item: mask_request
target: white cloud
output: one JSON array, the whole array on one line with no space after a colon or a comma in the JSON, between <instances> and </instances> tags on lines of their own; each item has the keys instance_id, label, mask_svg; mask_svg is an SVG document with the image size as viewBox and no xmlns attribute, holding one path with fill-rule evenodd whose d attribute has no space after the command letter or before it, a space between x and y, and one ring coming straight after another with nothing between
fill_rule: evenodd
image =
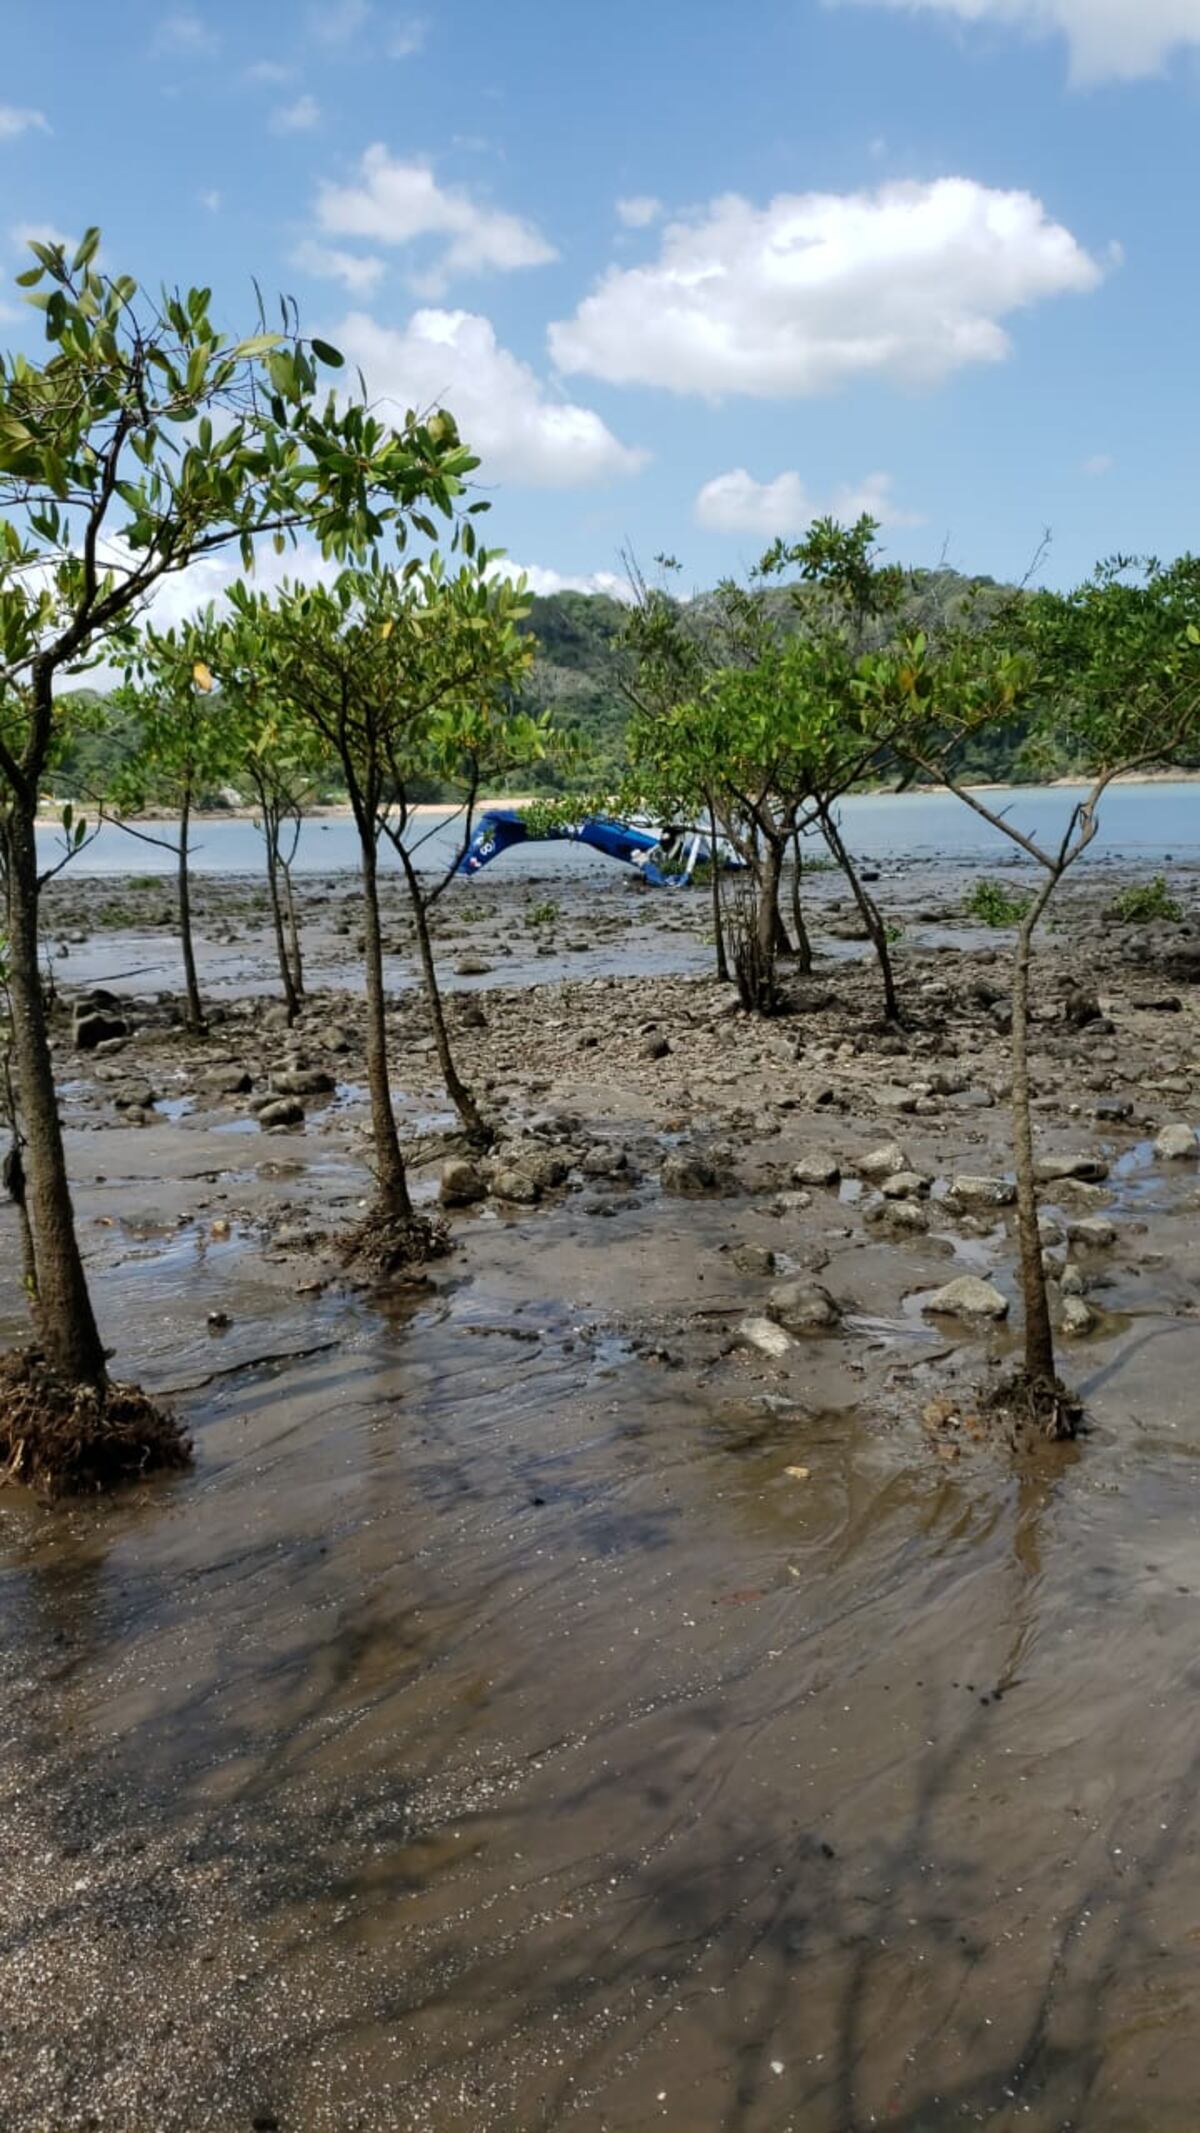
<instances>
[{"instance_id":1,"label":"white cloud","mask_svg":"<svg viewBox=\"0 0 1200 2133\"><path fill-rule=\"evenodd\" d=\"M0 324L5 325L16 323L22 314L14 307L0 300Z\"/></svg>"},{"instance_id":2,"label":"white cloud","mask_svg":"<svg viewBox=\"0 0 1200 2133\"><path fill-rule=\"evenodd\" d=\"M201 191L198 197L201 205L212 214L220 211L222 204L222 193L213 187Z\"/></svg>"},{"instance_id":3,"label":"white cloud","mask_svg":"<svg viewBox=\"0 0 1200 2133\"><path fill-rule=\"evenodd\" d=\"M505 271L542 264L558 256L535 226L517 216L475 201L464 188L441 188L426 162L394 160L381 143L367 149L361 161L361 183L345 186L323 183L317 197L317 222L323 234L364 238L387 245L403 246L427 236L448 240L433 270L413 281L421 294L439 295L453 276L491 269Z\"/></svg>"},{"instance_id":4,"label":"white cloud","mask_svg":"<svg viewBox=\"0 0 1200 2133\"><path fill-rule=\"evenodd\" d=\"M1063 36L1068 43L1071 79L1079 86L1106 78L1133 79L1159 73L1174 54L1190 46L1200 47L1200 8L1195 0L867 0L867 4L886 5L914 12L924 7L964 21L1015 28L1033 37Z\"/></svg>"},{"instance_id":5,"label":"white cloud","mask_svg":"<svg viewBox=\"0 0 1200 2133\"><path fill-rule=\"evenodd\" d=\"M562 573L551 567L520 563L505 555L497 559L491 567L491 575L515 580L524 575L529 590L537 596L549 596L566 590L589 594L603 594L627 604L633 599L632 589L627 578L617 573L605 571L581 574Z\"/></svg>"},{"instance_id":6,"label":"white cloud","mask_svg":"<svg viewBox=\"0 0 1200 2133\"><path fill-rule=\"evenodd\" d=\"M0 141L14 139L31 130L51 131L44 113L37 109L0 104Z\"/></svg>"},{"instance_id":7,"label":"white cloud","mask_svg":"<svg viewBox=\"0 0 1200 2133\"><path fill-rule=\"evenodd\" d=\"M1106 453L1098 453L1085 458L1079 470L1086 476L1097 478L1105 476L1113 469L1114 463L1112 456Z\"/></svg>"},{"instance_id":8,"label":"white cloud","mask_svg":"<svg viewBox=\"0 0 1200 2133\"><path fill-rule=\"evenodd\" d=\"M161 578L149 603L148 614L155 627L163 629L189 619L211 603L219 608L232 585L243 577L253 591L274 593L285 580L310 584L331 582L341 567L335 560L324 557L316 544L302 539L295 548L288 546L283 555L276 555L272 543L265 541L258 544L254 571L245 573L235 544L218 555L200 558L181 571ZM114 543L112 560L122 564L128 560L127 553Z\"/></svg>"},{"instance_id":9,"label":"white cloud","mask_svg":"<svg viewBox=\"0 0 1200 2133\"><path fill-rule=\"evenodd\" d=\"M663 203L654 196L644 195L620 197L615 204L618 218L626 228L644 228L659 220L664 211Z\"/></svg>"},{"instance_id":10,"label":"white cloud","mask_svg":"<svg viewBox=\"0 0 1200 2133\"><path fill-rule=\"evenodd\" d=\"M338 280L350 293L360 296L369 295L376 286L386 270L384 261L376 256L354 254L339 248L324 246L312 240L304 240L292 254L292 263L316 278Z\"/></svg>"},{"instance_id":11,"label":"white cloud","mask_svg":"<svg viewBox=\"0 0 1200 2133\"><path fill-rule=\"evenodd\" d=\"M280 107L273 112L269 123L272 131L279 134L289 134L311 130L319 123L321 114L318 102L311 94L305 93L289 105Z\"/></svg>"},{"instance_id":12,"label":"white cloud","mask_svg":"<svg viewBox=\"0 0 1200 2133\"><path fill-rule=\"evenodd\" d=\"M365 25L371 12L369 0L320 0L320 4L309 6L308 17L310 31L319 41L334 45L346 43Z\"/></svg>"},{"instance_id":13,"label":"white cloud","mask_svg":"<svg viewBox=\"0 0 1200 2133\"><path fill-rule=\"evenodd\" d=\"M403 60L417 55L425 49L431 25L424 17L409 17L396 22L390 34L386 47L388 57L394 60Z\"/></svg>"},{"instance_id":14,"label":"white cloud","mask_svg":"<svg viewBox=\"0 0 1200 2133\"><path fill-rule=\"evenodd\" d=\"M505 479L535 486L571 488L636 473L646 455L623 445L591 409L554 399L532 368L499 344L489 319L463 311L421 309L401 328L388 328L362 312L351 313L331 336L350 362L361 366L371 398L389 401L399 410L445 405L453 412L463 437L482 459L479 480Z\"/></svg>"},{"instance_id":15,"label":"white cloud","mask_svg":"<svg viewBox=\"0 0 1200 2133\"><path fill-rule=\"evenodd\" d=\"M751 533L765 540L802 531L816 518L829 515L844 524L853 522L866 512L884 526L912 526L922 522L919 516L898 507L892 495L892 476L882 472L869 473L859 484L841 486L826 498L813 497L798 472L787 470L770 481L758 482L742 467L713 478L700 489L695 500L694 516L698 524L711 531Z\"/></svg>"},{"instance_id":16,"label":"white cloud","mask_svg":"<svg viewBox=\"0 0 1200 2133\"><path fill-rule=\"evenodd\" d=\"M45 245L58 245L70 252L74 251L77 241L49 222L36 223L23 223L11 226L9 234L13 244L21 251L35 242Z\"/></svg>"},{"instance_id":17,"label":"white cloud","mask_svg":"<svg viewBox=\"0 0 1200 2133\"><path fill-rule=\"evenodd\" d=\"M1047 296L1094 289L1104 270L1030 193L996 191L964 177L929 182L900 182L849 195L778 195L761 209L738 195L723 196L693 218L666 226L658 258L644 266L611 269L570 319L550 326L550 352L563 372L585 372L617 384L654 384L681 393L787 398L824 392L863 377L881 376L908 385L933 385L967 364L1000 361L1011 351L1002 318Z\"/></svg>"},{"instance_id":18,"label":"white cloud","mask_svg":"<svg viewBox=\"0 0 1200 2133\"><path fill-rule=\"evenodd\" d=\"M165 16L155 34L153 48L156 54L203 57L214 56L220 47L220 38L201 16L193 11L183 10Z\"/></svg>"},{"instance_id":19,"label":"white cloud","mask_svg":"<svg viewBox=\"0 0 1200 2133\"><path fill-rule=\"evenodd\" d=\"M247 83L254 85L280 86L292 79L295 69L289 65L274 60L264 59L250 64L244 69L243 78Z\"/></svg>"}]
</instances>

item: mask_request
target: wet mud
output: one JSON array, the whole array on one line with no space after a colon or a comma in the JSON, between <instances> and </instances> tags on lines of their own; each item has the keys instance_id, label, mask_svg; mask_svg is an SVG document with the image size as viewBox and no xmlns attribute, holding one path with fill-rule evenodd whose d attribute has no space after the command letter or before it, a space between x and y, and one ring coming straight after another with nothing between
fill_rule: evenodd
<instances>
[{"instance_id":1,"label":"wet mud","mask_svg":"<svg viewBox=\"0 0 1200 2133\"><path fill-rule=\"evenodd\" d=\"M451 988L485 999L485 1026L455 1025L464 1061L509 1135L563 1150L567 1178L530 1207L490 1199L452 1218L457 1250L421 1285L373 1295L342 1280L326 1241L354 1218L366 1191L357 1003L328 987L291 1037L238 989L203 1047L147 1004L128 1047L102 1059L59 1057L78 1210L115 1369L176 1402L196 1438L196 1468L109 1501L48 1509L17 1488L0 1492L0 2124L16 2133L383 2133L635 2133L864 2133L869 2128L1185 2133L1199 2093L1197 1611L1200 1588L1200 1176L1153 1153L1157 1128L1198 1112L1200 993L1154 974L1191 937L1113 929L1093 888L1042 956L1035 1049L1040 1149L1096 1156L1107 1177L1046 1186L1051 1222L1110 1221L1113 1242L1073 1241L1093 1324L1062 1356L1088 1407L1087 1436L1022 1461L968 1426L976 1396L1012 1354L1017 1329L929 1317L928 1292L969 1272L1014 1295L1010 1211L964 1207L952 1179L1005 1172L1004 1038L978 984L1003 974L997 941L955 926L956 884L895 880L908 1032L881 1031L869 967L825 961L778 1024L749 1023L710 979L700 904L562 889L557 916L529 923L530 892L514 883L443 941ZM394 961L397 1080L421 1198L434 1197L449 1121L401 956ZM857 1162L893 1138L929 1185L926 1227L893 1231ZM263 1133L250 1106L274 1064L299 1053L334 1070L292 1130ZM839 1313L826 1331L758 1345L776 1282L819 1282ZM19 1261L7 1214L0 1218L0 1334L20 1330ZM662 1177L671 1154L707 1159L718 1186L689 1197ZM1064 1003L1094 983L1108 1029L1068 1027ZM313 912L314 976L351 956ZM644 966L577 969L636 931ZM212 1061L246 1065L249 1093L214 1094ZM795 1181L826 1150L839 1174L824 1185Z\"/></svg>"}]
</instances>

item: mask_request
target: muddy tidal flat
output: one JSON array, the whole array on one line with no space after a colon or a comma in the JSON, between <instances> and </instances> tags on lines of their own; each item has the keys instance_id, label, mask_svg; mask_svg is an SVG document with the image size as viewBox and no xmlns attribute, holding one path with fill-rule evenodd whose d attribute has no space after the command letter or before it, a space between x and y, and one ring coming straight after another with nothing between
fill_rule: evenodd
<instances>
[{"instance_id":1,"label":"muddy tidal flat","mask_svg":"<svg viewBox=\"0 0 1200 2133\"><path fill-rule=\"evenodd\" d=\"M301 883L310 1001L292 1032L275 1006L266 900L253 880L202 879L195 892L209 1036L182 1032L168 884L59 879L45 892L59 1082L81 1230L115 1372L174 1402L195 1434L194 1470L104 1501L46 1507L15 1486L0 1491L0 2119L10 2133L899 2133L1195 2133L1200 2097L1200 1164L1155 1153L1164 1126L1200 1123L1200 870L1173 870L1183 924L1120 925L1109 907L1134 870L1096 864L1065 892L1038 955L1033 1042L1037 1127L1065 1373L1086 1398L1088 1432L1075 1444L1017 1456L978 1420L981 1398L1019 1340L1007 1148L1006 936L963 919L970 872L930 862L886 865L875 892L893 922L906 1027L892 1031L838 878L815 874L808 895L818 962L778 1020L752 1021L714 979L706 896L493 870L440 905L438 941L459 1061L501 1132L482 1198L448 1213L455 1249L419 1284L376 1293L348 1284L335 1249L369 1192L356 894L348 876ZM460 1151L439 1082L399 885L387 885L394 1088L422 1202ZM931 1293L966 1276L998 1288L1010 1316L967 1321L927 1309ZM22 1337L19 1239L0 1209L0 1339ZM73 1004L98 988L127 1032L88 1052L73 1046Z\"/></svg>"}]
</instances>

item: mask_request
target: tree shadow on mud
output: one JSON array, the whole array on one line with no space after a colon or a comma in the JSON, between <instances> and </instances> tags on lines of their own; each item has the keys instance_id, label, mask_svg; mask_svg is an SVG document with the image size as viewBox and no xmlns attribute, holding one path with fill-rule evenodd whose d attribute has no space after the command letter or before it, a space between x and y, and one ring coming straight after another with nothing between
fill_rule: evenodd
<instances>
[{"instance_id":1,"label":"tree shadow on mud","mask_svg":"<svg viewBox=\"0 0 1200 2133\"><path fill-rule=\"evenodd\" d=\"M31 1581L29 1626L63 1671L5 1705L10 1744L0 1821L73 1863L47 1888L14 1872L0 1906L0 1963L41 1980L41 2004L10 2003L0 2118L35 2126L35 2108L102 2109L134 2029L155 2065L137 2095L143 2118L170 2133L246 2124L247 2094L287 2126L501 2128L538 2133L569 2123L627 2133L653 2122L696 2133L861 2133L881 2123L914 2133L980 2122L1129 2129L1128 2086L1106 2120L1106 2080L1120 2003L1165 1966L1152 1906L1194 1843L1200 1749L1153 1773L1153 1797L1125 1796L1099 1838L1093 1825L1069 1860L1045 1797L1045 1880L1017 1902L988 1826L1001 1727L1039 1619L1051 1477L1020 1481L1003 1514L1012 1575L1005 1647L989 1688L969 1701L930 1681L916 1703L916 1739L880 1737L874 1769L846 1768L845 1791L889 1779L835 1845L829 1817L790 1810L783 1775L814 1752L804 1696L747 1706L718 1684L681 1683L655 1707L506 1756L487 1727L488 1683L451 1692L445 1669L459 1633L507 1595L503 1574L433 1624L359 1601L340 1618L312 1606L288 1647L258 1657L244 1691L182 1682L171 1709L194 1755L170 1754L157 1704L106 1745L72 1733L69 1691L74 1668L114 1645L120 1630L99 1558ZM50 2026L74 2041L75 2071L56 2100L34 2047ZM71 2011L72 1967L94 1961L106 1989L83 2025ZM252 1584L276 1545L266 1541L232 1566ZM1146 2127L1187 2123L1166 2091ZM1187 2000L1181 1998L1173 2044L1186 2048ZM317 2080L341 2118L316 2115ZM165 1605L165 1595L131 1595L130 1610ZM183 2005L193 2009L186 2049L175 2024Z\"/></svg>"}]
</instances>

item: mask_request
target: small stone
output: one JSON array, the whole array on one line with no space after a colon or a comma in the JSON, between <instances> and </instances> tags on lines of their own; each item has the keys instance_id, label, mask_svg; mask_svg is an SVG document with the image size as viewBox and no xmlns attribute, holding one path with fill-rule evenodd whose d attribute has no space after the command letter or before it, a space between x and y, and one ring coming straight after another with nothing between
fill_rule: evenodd
<instances>
[{"instance_id":1,"label":"small stone","mask_svg":"<svg viewBox=\"0 0 1200 2133\"><path fill-rule=\"evenodd\" d=\"M76 1049L83 1051L94 1051L98 1045L109 1040L125 1038L129 1033L129 1025L120 1015L99 1010L77 1012L73 1028L73 1041Z\"/></svg>"},{"instance_id":2,"label":"small stone","mask_svg":"<svg viewBox=\"0 0 1200 2133\"><path fill-rule=\"evenodd\" d=\"M1105 1179L1109 1173L1109 1166L1105 1158L1092 1154L1071 1155L1049 1154L1037 1159L1036 1170L1037 1179L1047 1182L1069 1180L1098 1181Z\"/></svg>"},{"instance_id":3,"label":"small stone","mask_svg":"<svg viewBox=\"0 0 1200 2133\"><path fill-rule=\"evenodd\" d=\"M303 1125L305 1117L304 1107L298 1100L289 1097L265 1103L258 1113L258 1121L261 1128L266 1131Z\"/></svg>"},{"instance_id":4,"label":"small stone","mask_svg":"<svg viewBox=\"0 0 1200 2133\"><path fill-rule=\"evenodd\" d=\"M1099 1099L1092 1107L1092 1114L1098 1121L1117 1123L1132 1119L1134 1108L1132 1101L1128 1099L1107 1097Z\"/></svg>"},{"instance_id":5,"label":"small stone","mask_svg":"<svg viewBox=\"0 0 1200 2133\"><path fill-rule=\"evenodd\" d=\"M880 1186L881 1193L889 1200L898 1200L918 1198L929 1191L929 1182L925 1177L912 1171L902 1170L883 1179Z\"/></svg>"},{"instance_id":6,"label":"small stone","mask_svg":"<svg viewBox=\"0 0 1200 2133\"><path fill-rule=\"evenodd\" d=\"M970 1319L1000 1320L1008 1316L1009 1302L994 1285L975 1275L966 1275L955 1279L923 1299L922 1310L926 1313Z\"/></svg>"},{"instance_id":7,"label":"small stone","mask_svg":"<svg viewBox=\"0 0 1200 2133\"><path fill-rule=\"evenodd\" d=\"M234 1065L210 1071L204 1078L205 1090L214 1095L234 1095L251 1093L253 1085L251 1074L240 1066Z\"/></svg>"},{"instance_id":8,"label":"small stone","mask_svg":"<svg viewBox=\"0 0 1200 2133\"><path fill-rule=\"evenodd\" d=\"M840 1181L841 1171L839 1161L827 1150L815 1150L802 1157L793 1165L791 1175L794 1183L801 1186L834 1186Z\"/></svg>"},{"instance_id":9,"label":"small stone","mask_svg":"<svg viewBox=\"0 0 1200 2133\"><path fill-rule=\"evenodd\" d=\"M1200 1157L1200 1143L1193 1128L1185 1122L1170 1123L1160 1131L1154 1142L1154 1152L1163 1160L1194 1160Z\"/></svg>"},{"instance_id":10,"label":"small stone","mask_svg":"<svg viewBox=\"0 0 1200 2133\"><path fill-rule=\"evenodd\" d=\"M1078 1297L1084 1295L1086 1286L1082 1270L1073 1262L1067 1262L1063 1267L1059 1278L1061 1294L1065 1297Z\"/></svg>"},{"instance_id":11,"label":"small stone","mask_svg":"<svg viewBox=\"0 0 1200 2133\"><path fill-rule=\"evenodd\" d=\"M899 1233L926 1234L929 1228L929 1217L925 1207L918 1198L917 1199L885 1200L879 1207L875 1218L891 1231Z\"/></svg>"},{"instance_id":12,"label":"small stone","mask_svg":"<svg viewBox=\"0 0 1200 2133\"><path fill-rule=\"evenodd\" d=\"M294 1066L274 1071L271 1077L271 1088L282 1095L299 1096L332 1093L336 1086L334 1077L325 1070L320 1068Z\"/></svg>"},{"instance_id":13,"label":"small stone","mask_svg":"<svg viewBox=\"0 0 1200 2133\"><path fill-rule=\"evenodd\" d=\"M732 1263L743 1273L756 1276L766 1276L774 1273L776 1266L776 1255L770 1248L755 1244L745 1243L735 1247L731 1254Z\"/></svg>"},{"instance_id":14,"label":"small stone","mask_svg":"<svg viewBox=\"0 0 1200 2133\"><path fill-rule=\"evenodd\" d=\"M1063 1299L1059 1316L1059 1326L1065 1337L1080 1337L1091 1331L1095 1324L1095 1315L1082 1297L1069 1293Z\"/></svg>"},{"instance_id":15,"label":"small stone","mask_svg":"<svg viewBox=\"0 0 1200 2133\"><path fill-rule=\"evenodd\" d=\"M540 1197L540 1188L536 1180L523 1170L515 1168L501 1168L496 1171L492 1180L492 1192L496 1198L517 1204L535 1204Z\"/></svg>"},{"instance_id":16,"label":"small stone","mask_svg":"<svg viewBox=\"0 0 1200 2133\"><path fill-rule=\"evenodd\" d=\"M491 973L493 966L482 959L471 957L463 957L455 967L457 975L465 977L483 976Z\"/></svg>"},{"instance_id":17,"label":"small stone","mask_svg":"<svg viewBox=\"0 0 1200 2133\"><path fill-rule=\"evenodd\" d=\"M793 1344L784 1330L764 1317L751 1317L742 1322L738 1328L738 1336L744 1343L773 1358L778 1358L787 1354Z\"/></svg>"},{"instance_id":18,"label":"small stone","mask_svg":"<svg viewBox=\"0 0 1200 2133\"><path fill-rule=\"evenodd\" d=\"M1013 1183L1005 1179L994 1177L966 1175L953 1178L949 1192L954 1200L966 1206L1004 1207L1013 1204L1016 1198L1016 1189Z\"/></svg>"},{"instance_id":19,"label":"small stone","mask_svg":"<svg viewBox=\"0 0 1200 2133\"><path fill-rule=\"evenodd\" d=\"M828 1291L818 1285L792 1281L779 1285L770 1292L768 1308L771 1319L794 1336L833 1329L839 1324L842 1315L839 1307Z\"/></svg>"},{"instance_id":20,"label":"small stone","mask_svg":"<svg viewBox=\"0 0 1200 2133\"><path fill-rule=\"evenodd\" d=\"M683 1196L698 1197L721 1190L721 1177L712 1163L697 1155L676 1151L666 1157L661 1167L660 1178L663 1191Z\"/></svg>"},{"instance_id":21,"label":"small stone","mask_svg":"<svg viewBox=\"0 0 1200 2133\"><path fill-rule=\"evenodd\" d=\"M654 1061L670 1055L671 1047L668 1039L661 1035L651 1034L644 1037L637 1046L637 1055L641 1058Z\"/></svg>"},{"instance_id":22,"label":"small stone","mask_svg":"<svg viewBox=\"0 0 1200 2133\"><path fill-rule=\"evenodd\" d=\"M854 1167L860 1176L874 1182L881 1182L908 1169L908 1159L897 1142L889 1142L869 1151L856 1161Z\"/></svg>"},{"instance_id":23,"label":"small stone","mask_svg":"<svg viewBox=\"0 0 1200 2133\"><path fill-rule=\"evenodd\" d=\"M486 1183L475 1164L465 1159L452 1159L443 1166L439 1188L439 1197L442 1205L449 1207L464 1207L478 1202L486 1196Z\"/></svg>"},{"instance_id":24,"label":"small stone","mask_svg":"<svg viewBox=\"0 0 1200 2133\"><path fill-rule=\"evenodd\" d=\"M582 1161L580 1167L584 1175L590 1177L610 1177L626 1170L628 1166L628 1157L623 1149L607 1144L600 1143L589 1148Z\"/></svg>"},{"instance_id":25,"label":"small stone","mask_svg":"<svg viewBox=\"0 0 1200 2133\"><path fill-rule=\"evenodd\" d=\"M1070 1242L1092 1248L1109 1248L1117 1242L1118 1232L1115 1223L1103 1216L1087 1216L1068 1224L1067 1233Z\"/></svg>"}]
</instances>

